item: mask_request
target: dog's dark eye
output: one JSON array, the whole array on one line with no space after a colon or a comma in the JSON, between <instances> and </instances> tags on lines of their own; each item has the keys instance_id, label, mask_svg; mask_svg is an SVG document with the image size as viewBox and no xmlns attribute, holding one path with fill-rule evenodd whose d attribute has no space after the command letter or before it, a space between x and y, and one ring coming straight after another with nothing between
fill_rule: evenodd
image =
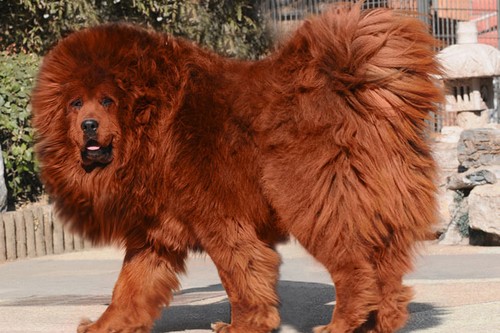
<instances>
[{"instance_id":1,"label":"dog's dark eye","mask_svg":"<svg viewBox=\"0 0 500 333\"><path fill-rule=\"evenodd\" d=\"M113 100L112 99L108 97L104 97L101 102L101 106L102 104L105 108L106 107L110 106L113 102Z\"/></svg>"},{"instance_id":2,"label":"dog's dark eye","mask_svg":"<svg viewBox=\"0 0 500 333\"><path fill-rule=\"evenodd\" d=\"M70 106L74 108L79 109L83 106L83 102L81 98L80 98L73 100L70 104Z\"/></svg>"}]
</instances>

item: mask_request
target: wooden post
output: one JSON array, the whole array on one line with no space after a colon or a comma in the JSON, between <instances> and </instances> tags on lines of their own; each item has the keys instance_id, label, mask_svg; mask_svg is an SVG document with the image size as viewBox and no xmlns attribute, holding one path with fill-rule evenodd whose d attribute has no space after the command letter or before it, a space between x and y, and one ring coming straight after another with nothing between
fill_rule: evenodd
<instances>
[{"instance_id":1,"label":"wooden post","mask_svg":"<svg viewBox=\"0 0 500 333\"><path fill-rule=\"evenodd\" d=\"M7 258L6 253L5 231L4 227L3 216L2 218L3 214L0 214L0 263L6 261Z\"/></svg>"},{"instance_id":2,"label":"wooden post","mask_svg":"<svg viewBox=\"0 0 500 333\"><path fill-rule=\"evenodd\" d=\"M74 235L68 229L68 228L63 227L64 246L65 252L70 252L74 250L75 249L74 240Z\"/></svg>"},{"instance_id":3,"label":"wooden post","mask_svg":"<svg viewBox=\"0 0 500 333\"><path fill-rule=\"evenodd\" d=\"M17 258L26 258L27 254L26 235L26 227L24 217L22 212L14 212L13 215L14 215L14 219L16 234L16 240Z\"/></svg>"},{"instance_id":4,"label":"wooden post","mask_svg":"<svg viewBox=\"0 0 500 333\"><path fill-rule=\"evenodd\" d=\"M74 236L74 246L75 250L82 250L84 247L84 241L82 237L80 235L76 234Z\"/></svg>"},{"instance_id":5,"label":"wooden post","mask_svg":"<svg viewBox=\"0 0 500 333\"><path fill-rule=\"evenodd\" d=\"M53 244L54 254L60 254L64 252L64 244L63 227L61 221L59 220L54 212L52 212L51 217L52 215L53 231Z\"/></svg>"},{"instance_id":6,"label":"wooden post","mask_svg":"<svg viewBox=\"0 0 500 333\"><path fill-rule=\"evenodd\" d=\"M50 207L46 206L42 207L43 220L43 224L45 243L46 253L48 254L52 254L54 253L53 248L53 222L51 216L51 212Z\"/></svg>"},{"instance_id":7,"label":"wooden post","mask_svg":"<svg viewBox=\"0 0 500 333\"><path fill-rule=\"evenodd\" d=\"M34 217L35 239L36 256L42 256L46 254L46 249L45 242L44 231L43 212L42 207L38 207L35 211Z\"/></svg>"},{"instance_id":8,"label":"wooden post","mask_svg":"<svg viewBox=\"0 0 500 333\"><path fill-rule=\"evenodd\" d=\"M32 209L28 210L23 211L24 216L26 231L26 242L27 256L30 257L35 257L36 255L35 229L34 215Z\"/></svg>"},{"instance_id":9,"label":"wooden post","mask_svg":"<svg viewBox=\"0 0 500 333\"><path fill-rule=\"evenodd\" d=\"M6 254L7 260L13 260L17 258L16 239L16 233L13 214L12 212L3 213L3 217L5 232Z\"/></svg>"},{"instance_id":10,"label":"wooden post","mask_svg":"<svg viewBox=\"0 0 500 333\"><path fill-rule=\"evenodd\" d=\"M84 247L85 249L89 249L93 247L92 242L90 240L86 239L84 239Z\"/></svg>"}]
</instances>

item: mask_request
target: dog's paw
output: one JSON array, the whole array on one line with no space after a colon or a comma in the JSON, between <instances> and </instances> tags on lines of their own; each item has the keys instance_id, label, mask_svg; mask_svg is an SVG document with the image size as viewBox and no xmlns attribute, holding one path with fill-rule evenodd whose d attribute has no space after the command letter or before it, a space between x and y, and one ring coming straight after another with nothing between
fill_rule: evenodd
<instances>
[{"instance_id":1,"label":"dog's paw","mask_svg":"<svg viewBox=\"0 0 500 333\"><path fill-rule=\"evenodd\" d=\"M317 326L313 328L313 333L333 333L327 325L323 325L321 326Z\"/></svg>"},{"instance_id":2,"label":"dog's paw","mask_svg":"<svg viewBox=\"0 0 500 333\"><path fill-rule=\"evenodd\" d=\"M93 332L90 330L93 323L90 319L86 318L83 318L77 328L77 333L88 333Z\"/></svg>"},{"instance_id":3,"label":"dog's paw","mask_svg":"<svg viewBox=\"0 0 500 333\"><path fill-rule=\"evenodd\" d=\"M211 324L211 326L212 330L216 333L230 333L230 325L226 323L222 322L218 322Z\"/></svg>"},{"instance_id":4,"label":"dog's paw","mask_svg":"<svg viewBox=\"0 0 500 333\"><path fill-rule=\"evenodd\" d=\"M81 319L81 321L77 329L77 333L150 333L150 328L145 325L129 326L125 326L121 324L114 323L107 323L105 324L101 323L98 325L87 318ZM220 332L225 332L224 330Z\"/></svg>"}]
</instances>

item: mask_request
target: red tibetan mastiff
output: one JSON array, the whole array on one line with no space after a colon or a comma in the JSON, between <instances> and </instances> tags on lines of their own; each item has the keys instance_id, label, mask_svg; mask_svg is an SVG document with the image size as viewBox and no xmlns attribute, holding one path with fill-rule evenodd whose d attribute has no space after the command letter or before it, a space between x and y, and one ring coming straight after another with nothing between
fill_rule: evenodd
<instances>
[{"instance_id":1,"label":"red tibetan mastiff","mask_svg":"<svg viewBox=\"0 0 500 333\"><path fill-rule=\"evenodd\" d=\"M433 49L434 41L421 21L384 9L361 11L359 6L334 8L322 16L306 21L276 53L260 61L250 62L225 59L184 40L125 24L109 24L78 31L59 42L43 61L32 99L34 122L37 135L36 151L41 165L41 176L61 218L75 231L98 244L116 243L125 247L126 255L109 307L96 322L82 321L77 332L147 332L179 286L177 275L185 271L185 259L190 251L201 250L209 254L217 268L231 304L231 323L215 323L215 332L246 333L267 333L280 326L276 288L280 259L274 245L292 235L330 272L336 287L336 304L331 323L317 328L314 332L393 332L405 324L411 291L402 284L402 276L410 270L414 245L428 236L435 217L435 168L426 134L429 114L435 111L443 96L434 79L439 70Z\"/></svg>"}]
</instances>

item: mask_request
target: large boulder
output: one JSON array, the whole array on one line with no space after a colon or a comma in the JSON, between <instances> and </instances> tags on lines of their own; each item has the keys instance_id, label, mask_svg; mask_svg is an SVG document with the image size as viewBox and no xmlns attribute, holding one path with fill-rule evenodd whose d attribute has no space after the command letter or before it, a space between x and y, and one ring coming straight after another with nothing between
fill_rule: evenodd
<instances>
[{"instance_id":1,"label":"large boulder","mask_svg":"<svg viewBox=\"0 0 500 333\"><path fill-rule=\"evenodd\" d=\"M455 205L455 192L448 190L444 187L440 186L437 193L438 199L438 222L433 228L434 233L439 236L446 232L449 228L450 221L452 221L454 215Z\"/></svg>"},{"instance_id":2,"label":"large boulder","mask_svg":"<svg viewBox=\"0 0 500 333\"><path fill-rule=\"evenodd\" d=\"M1 146L0 147L0 212L5 211L7 207L7 190L5 182L4 167L2 151Z\"/></svg>"},{"instance_id":3,"label":"large boulder","mask_svg":"<svg viewBox=\"0 0 500 333\"><path fill-rule=\"evenodd\" d=\"M458 159L460 163L460 166L463 171L472 168L481 168L485 166L496 166L500 165L500 130L491 128L483 128L479 129L464 130L461 134L458 145Z\"/></svg>"},{"instance_id":4,"label":"large boulder","mask_svg":"<svg viewBox=\"0 0 500 333\"><path fill-rule=\"evenodd\" d=\"M458 146L458 157L460 164L460 170L468 170L462 175L456 175L459 177L450 177L449 185L457 187L469 187L470 191L468 196L469 210L470 244L475 245L500 245L500 186L498 182L500 166L500 129L490 128L483 128L463 131Z\"/></svg>"},{"instance_id":5,"label":"large boulder","mask_svg":"<svg viewBox=\"0 0 500 333\"><path fill-rule=\"evenodd\" d=\"M450 221L446 229L440 237L439 243L444 245L465 244L468 235L469 209L468 198L463 196L458 192L448 191L453 194L453 203L449 205L450 215Z\"/></svg>"},{"instance_id":6,"label":"large boulder","mask_svg":"<svg viewBox=\"0 0 500 333\"><path fill-rule=\"evenodd\" d=\"M448 177L447 182L447 189L452 190L463 190L472 189L477 186L481 185L490 184L495 184L497 181L497 177L495 173L489 170L484 169L478 170L472 169L462 173L457 173L452 175Z\"/></svg>"},{"instance_id":7,"label":"large boulder","mask_svg":"<svg viewBox=\"0 0 500 333\"><path fill-rule=\"evenodd\" d=\"M500 239L500 187L497 183L492 185L484 185L475 187L472 189L468 198L469 204L469 225L472 230L479 230L487 234L492 234L492 236L496 235L498 237L491 237L490 239ZM500 244L481 244L484 245L500 245Z\"/></svg>"},{"instance_id":8,"label":"large boulder","mask_svg":"<svg viewBox=\"0 0 500 333\"><path fill-rule=\"evenodd\" d=\"M457 159L459 163L458 170L454 172L449 168L445 174L446 178L445 190L443 190L442 177L439 183L441 193L454 193L454 201L450 204L449 195L441 194L440 199L442 203L441 217L449 218L449 226L440 237L441 243L450 244L461 243L468 234L471 245L500 245L500 187L499 183L500 175L500 130L493 128L479 128L461 131L457 148L458 152ZM457 165L451 161L452 169ZM446 161L441 162L437 157L438 165ZM444 210L448 203L448 211Z\"/></svg>"}]
</instances>

